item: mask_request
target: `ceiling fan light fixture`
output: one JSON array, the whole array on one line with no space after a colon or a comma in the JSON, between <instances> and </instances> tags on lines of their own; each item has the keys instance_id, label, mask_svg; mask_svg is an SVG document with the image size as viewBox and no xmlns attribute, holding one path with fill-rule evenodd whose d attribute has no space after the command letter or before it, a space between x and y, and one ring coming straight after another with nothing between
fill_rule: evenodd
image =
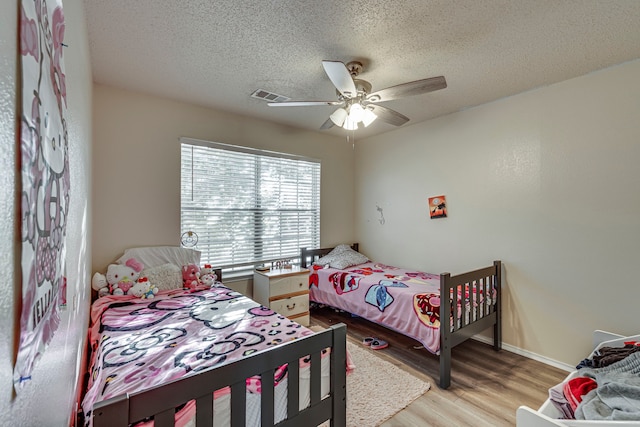
<instances>
[{"instance_id":1,"label":"ceiling fan light fixture","mask_svg":"<svg viewBox=\"0 0 640 427\"><path fill-rule=\"evenodd\" d=\"M377 116L373 111L368 108L365 108L363 112L363 116L362 121L365 127L368 127L372 122L376 120Z\"/></svg>"},{"instance_id":2,"label":"ceiling fan light fixture","mask_svg":"<svg viewBox=\"0 0 640 427\"><path fill-rule=\"evenodd\" d=\"M336 125L339 126L343 126L344 123L348 116L348 115L347 111L343 108L339 108L333 112L330 116L331 121Z\"/></svg>"},{"instance_id":3,"label":"ceiling fan light fixture","mask_svg":"<svg viewBox=\"0 0 640 427\"><path fill-rule=\"evenodd\" d=\"M359 103L356 103L352 104L349 110L349 119L357 123L361 121L363 121L362 120L364 116L364 110L360 104Z\"/></svg>"},{"instance_id":4,"label":"ceiling fan light fixture","mask_svg":"<svg viewBox=\"0 0 640 427\"><path fill-rule=\"evenodd\" d=\"M341 126L345 129L348 130L356 130L358 127L358 121L353 120L349 115L344 122L345 123Z\"/></svg>"}]
</instances>

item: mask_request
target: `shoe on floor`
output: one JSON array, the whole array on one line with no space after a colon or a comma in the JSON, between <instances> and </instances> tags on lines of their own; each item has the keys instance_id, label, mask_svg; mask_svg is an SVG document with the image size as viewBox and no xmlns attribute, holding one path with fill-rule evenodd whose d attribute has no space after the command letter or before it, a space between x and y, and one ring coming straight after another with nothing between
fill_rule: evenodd
<instances>
[{"instance_id":1,"label":"shoe on floor","mask_svg":"<svg viewBox=\"0 0 640 427\"><path fill-rule=\"evenodd\" d=\"M385 348L388 347L388 343L386 341L379 339L374 339L370 344L371 349L374 350L380 350Z\"/></svg>"},{"instance_id":2,"label":"shoe on floor","mask_svg":"<svg viewBox=\"0 0 640 427\"><path fill-rule=\"evenodd\" d=\"M365 337L362 342L362 344L366 346L370 346L372 342L376 341L377 339L373 337Z\"/></svg>"}]
</instances>

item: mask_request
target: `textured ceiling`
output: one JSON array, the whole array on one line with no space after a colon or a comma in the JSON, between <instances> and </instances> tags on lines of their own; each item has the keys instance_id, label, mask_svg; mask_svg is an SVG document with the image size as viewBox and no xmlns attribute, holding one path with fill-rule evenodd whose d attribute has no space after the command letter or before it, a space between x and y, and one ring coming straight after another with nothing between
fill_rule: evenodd
<instances>
[{"instance_id":1,"label":"textured ceiling","mask_svg":"<svg viewBox=\"0 0 640 427\"><path fill-rule=\"evenodd\" d=\"M94 80L99 83L147 93L311 130L318 130L336 107L329 106L268 108L267 102L249 97L257 89L264 89L297 100L336 100L336 93L321 64L322 60L352 61L357 58L366 66L360 77L370 82L374 91L406 82L441 75L446 77L448 88L439 91L382 103L412 119L405 126L587 73L640 57L640 0L293 0L85 0ZM396 128L379 120L356 133L360 138L389 131ZM321 132L344 136L348 132L339 128Z\"/></svg>"}]
</instances>

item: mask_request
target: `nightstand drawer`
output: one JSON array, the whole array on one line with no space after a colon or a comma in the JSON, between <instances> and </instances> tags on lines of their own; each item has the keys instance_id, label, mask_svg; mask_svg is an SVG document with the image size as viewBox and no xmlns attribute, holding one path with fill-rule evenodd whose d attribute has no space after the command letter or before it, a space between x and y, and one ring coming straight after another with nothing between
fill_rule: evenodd
<instances>
[{"instance_id":1,"label":"nightstand drawer","mask_svg":"<svg viewBox=\"0 0 640 427\"><path fill-rule=\"evenodd\" d=\"M308 327L310 323L310 317L309 312L301 314L292 316L290 319L304 326Z\"/></svg>"},{"instance_id":2,"label":"nightstand drawer","mask_svg":"<svg viewBox=\"0 0 640 427\"><path fill-rule=\"evenodd\" d=\"M308 294L287 298L279 299L271 302L270 308L278 313L288 317L298 314L308 312L309 310L309 305Z\"/></svg>"},{"instance_id":3,"label":"nightstand drawer","mask_svg":"<svg viewBox=\"0 0 640 427\"><path fill-rule=\"evenodd\" d=\"M269 293L271 297L303 291L308 289L308 275L304 274L302 275L298 275L276 278L272 278L270 281L270 289Z\"/></svg>"}]
</instances>

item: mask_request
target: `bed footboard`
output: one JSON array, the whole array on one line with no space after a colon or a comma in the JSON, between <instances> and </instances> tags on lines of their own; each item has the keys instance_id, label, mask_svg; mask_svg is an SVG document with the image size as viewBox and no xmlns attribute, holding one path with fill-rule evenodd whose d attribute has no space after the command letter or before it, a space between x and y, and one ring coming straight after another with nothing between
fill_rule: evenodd
<instances>
[{"instance_id":1,"label":"bed footboard","mask_svg":"<svg viewBox=\"0 0 640 427\"><path fill-rule=\"evenodd\" d=\"M454 319L450 328L440 326L440 377L439 386L444 389L450 387L451 377L451 349L476 334L493 326L494 348L497 352L502 347L501 312L501 261L495 261L492 266L453 276L448 273L443 273L440 277L441 310L440 319ZM442 298L443 295L450 295L450 298Z\"/></svg>"},{"instance_id":2,"label":"bed footboard","mask_svg":"<svg viewBox=\"0 0 640 427\"><path fill-rule=\"evenodd\" d=\"M304 425L318 425L327 420L335 427L344 427L346 423L346 325L338 324L324 331L254 354L148 390L128 395L121 395L95 404L92 415L94 427L124 427L153 415L155 427L174 426L176 408L194 399L196 403L196 426L212 426L215 415L213 409L213 391L229 386L231 390L231 427L237 427L246 425L246 379L256 375L261 375L261 426L274 426L274 373L279 366L288 364L287 418L276 425L290 427ZM299 360L308 355L311 361L311 402L307 408L299 411ZM331 348L330 359L330 390L328 396L321 396L321 354L325 348Z\"/></svg>"}]
</instances>

